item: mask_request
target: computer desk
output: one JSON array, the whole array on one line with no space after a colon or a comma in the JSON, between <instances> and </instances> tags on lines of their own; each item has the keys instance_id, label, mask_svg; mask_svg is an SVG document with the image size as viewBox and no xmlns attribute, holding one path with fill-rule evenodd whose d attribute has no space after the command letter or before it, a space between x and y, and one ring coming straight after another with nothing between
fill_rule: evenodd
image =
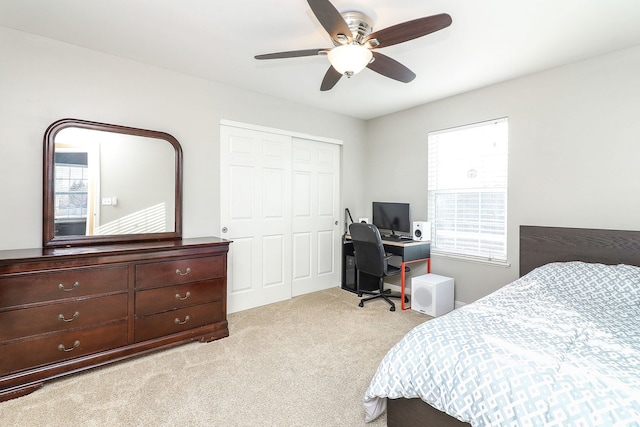
<instances>
[{"instance_id":1,"label":"computer desk","mask_svg":"<svg viewBox=\"0 0 640 427\"><path fill-rule=\"evenodd\" d=\"M405 284L406 276L405 267L411 264L421 262L426 262L426 272L430 274L430 241L407 241L383 240L383 244L385 251L401 258L401 306L402 310L407 310L411 306L405 304ZM353 244L350 240L350 236L347 235L343 241L342 276L342 288L357 293L355 280L357 276L357 272L353 258ZM375 284L375 289L379 288L376 279Z\"/></svg>"}]
</instances>

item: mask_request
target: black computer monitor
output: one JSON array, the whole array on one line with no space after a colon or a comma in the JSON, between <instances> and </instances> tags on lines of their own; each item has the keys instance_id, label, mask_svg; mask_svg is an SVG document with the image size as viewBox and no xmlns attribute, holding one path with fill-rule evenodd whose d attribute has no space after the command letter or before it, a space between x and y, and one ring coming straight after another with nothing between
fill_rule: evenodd
<instances>
[{"instance_id":1,"label":"black computer monitor","mask_svg":"<svg viewBox=\"0 0 640 427\"><path fill-rule=\"evenodd\" d=\"M411 235L410 210L410 203L380 202L372 202L372 223L381 230L381 233L389 232L393 235L396 233Z\"/></svg>"}]
</instances>

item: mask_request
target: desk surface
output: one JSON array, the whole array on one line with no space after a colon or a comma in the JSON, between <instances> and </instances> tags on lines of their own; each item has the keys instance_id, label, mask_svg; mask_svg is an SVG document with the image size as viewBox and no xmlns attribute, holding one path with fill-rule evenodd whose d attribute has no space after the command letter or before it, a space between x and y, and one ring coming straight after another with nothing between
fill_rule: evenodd
<instances>
[{"instance_id":1,"label":"desk surface","mask_svg":"<svg viewBox=\"0 0 640 427\"><path fill-rule=\"evenodd\" d=\"M406 247L407 246L411 246L430 245L431 241L423 241L403 240L399 241L395 240L388 240L382 239L383 245L398 246Z\"/></svg>"},{"instance_id":2,"label":"desk surface","mask_svg":"<svg viewBox=\"0 0 640 427\"><path fill-rule=\"evenodd\" d=\"M418 260L422 260L430 258L430 241L408 241L382 240L382 242L386 252L402 257L402 262L408 262ZM347 243L351 244L351 239L349 235L346 235L345 244Z\"/></svg>"},{"instance_id":3,"label":"desk surface","mask_svg":"<svg viewBox=\"0 0 640 427\"><path fill-rule=\"evenodd\" d=\"M425 241L403 240L386 240L382 238L383 245L398 246L402 247L411 246L430 245L431 241ZM344 236L347 240L351 240L350 234Z\"/></svg>"}]
</instances>

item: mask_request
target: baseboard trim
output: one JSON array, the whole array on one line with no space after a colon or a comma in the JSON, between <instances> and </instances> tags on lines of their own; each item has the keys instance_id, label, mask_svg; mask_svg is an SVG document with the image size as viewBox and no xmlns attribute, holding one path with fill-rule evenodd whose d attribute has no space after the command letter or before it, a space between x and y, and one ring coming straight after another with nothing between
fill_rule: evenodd
<instances>
[{"instance_id":1,"label":"baseboard trim","mask_svg":"<svg viewBox=\"0 0 640 427\"><path fill-rule=\"evenodd\" d=\"M386 288L399 293L401 292L401 287L400 285L384 282L385 288ZM455 300L454 303L454 309L458 309L468 304L466 303L461 301ZM405 295L411 296L411 288L410 286L405 288Z\"/></svg>"}]
</instances>

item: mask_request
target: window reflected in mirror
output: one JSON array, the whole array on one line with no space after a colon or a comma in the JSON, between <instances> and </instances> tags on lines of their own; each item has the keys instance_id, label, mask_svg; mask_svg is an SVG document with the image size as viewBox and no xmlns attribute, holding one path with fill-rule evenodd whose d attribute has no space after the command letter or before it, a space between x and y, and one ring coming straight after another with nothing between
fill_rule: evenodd
<instances>
[{"instance_id":1,"label":"window reflected in mirror","mask_svg":"<svg viewBox=\"0 0 640 427\"><path fill-rule=\"evenodd\" d=\"M55 235L84 235L92 233L92 228L87 220L89 213L89 202L90 174L88 166L88 153L84 152L71 151L58 147L54 156L55 163L54 178L54 209Z\"/></svg>"}]
</instances>

